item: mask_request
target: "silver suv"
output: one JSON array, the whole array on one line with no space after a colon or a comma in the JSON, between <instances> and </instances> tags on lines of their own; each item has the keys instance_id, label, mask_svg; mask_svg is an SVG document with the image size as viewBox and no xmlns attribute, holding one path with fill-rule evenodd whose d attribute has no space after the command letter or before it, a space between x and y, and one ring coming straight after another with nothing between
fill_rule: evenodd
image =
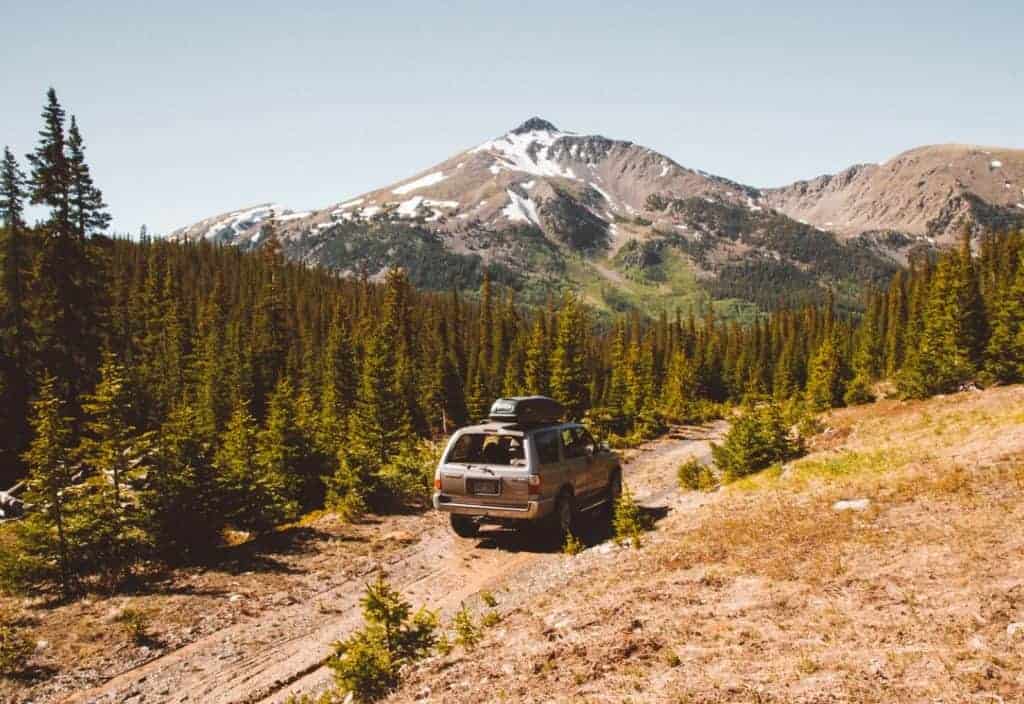
<instances>
[{"instance_id":1,"label":"silver suv","mask_svg":"<svg viewBox=\"0 0 1024 704\"><path fill-rule=\"evenodd\" d=\"M597 443L581 424L556 422L551 419L561 415L560 406L545 397L500 399L492 406L491 421L461 429L452 436L436 471L433 504L437 510L449 513L453 530L461 537L474 537L483 522L517 526L545 524L552 537L564 538L566 533L574 530L577 519L582 512L599 507L611 507L622 491L620 459L604 445Z\"/></svg>"}]
</instances>

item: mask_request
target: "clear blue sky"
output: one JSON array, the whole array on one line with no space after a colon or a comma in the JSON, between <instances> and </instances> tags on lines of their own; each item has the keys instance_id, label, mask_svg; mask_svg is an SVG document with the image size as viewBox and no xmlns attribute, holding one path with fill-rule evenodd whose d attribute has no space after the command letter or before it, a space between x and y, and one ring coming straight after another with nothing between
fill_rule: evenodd
<instances>
[{"instance_id":1,"label":"clear blue sky","mask_svg":"<svg viewBox=\"0 0 1024 704\"><path fill-rule=\"evenodd\" d=\"M969 2L598 2L328 2L194 2L148 3L107 0L98 3L2 0L0 140L23 154L33 146L45 89L52 83L68 109L78 115L98 184L104 189L118 230L134 232L143 222L158 233L225 210L271 200L298 209L320 207L408 175L465 148L502 133L533 114L545 117L563 129L627 139L658 149L679 162L754 185L776 185L866 161L880 161L916 145L952 141L1024 148L1024 13L1018 0Z\"/></svg>"}]
</instances>

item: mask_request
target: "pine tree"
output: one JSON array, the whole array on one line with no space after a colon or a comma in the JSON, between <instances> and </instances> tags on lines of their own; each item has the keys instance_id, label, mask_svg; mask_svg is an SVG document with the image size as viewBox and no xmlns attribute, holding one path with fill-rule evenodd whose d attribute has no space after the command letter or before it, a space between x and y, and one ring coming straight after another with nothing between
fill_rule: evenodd
<instances>
[{"instance_id":1,"label":"pine tree","mask_svg":"<svg viewBox=\"0 0 1024 704\"><path fill-rule=\"evenodd\" d=\"M8 231L19 233L25 230L24 213L24 201L26 197L26 179L15 157L9 148L5 146L2 164L0 164L0 219Z\"/></svg>"},{"instance_id":2,"label":"pine tree","mask_svg":"<svg viewBox=\"0 0 1024 704\"><path fill-rule=\"evenodd\" d=\"M39 144L34 152L27 157L32 168L31 181L31 203L49 208L50 212L46 227L50 231L66 235L72 231L72 220L70 194L71 175L66 152L65 113L57 98L55 90L51 86L47 93L47 103L42 112L43 127L39 134Z\"/></svg>"},{"instance_id":3,"label":"pine tree","mask_svg":"<svg viewBox=\"0 0 1024 704\"><path fill-rule=\"evenodd\" d=\"M149 438L140 435L132 423L131 397L123 367L109 351L104 357L100 372L100 380L93 393L86 395L82 405L85 416L84 433L79 452L83 463L99 474L90 494L92 499L89 509L79 512L90 514L92 520L99 528L90 531L95 550L98 554L96 567L106 573L109 582L116 582L138 557L143 539L139 524L139 515L133 493L126 490L129 483L137 483L149 445Z\"/></svg>"},{"instance_id":4,"label":"pine tree","mask_svg":"<svg viewBox=\"0 0 1024 704\"><path fill-rule=\"evenodd\" d=\"M65 114L52 87L47 94L48 101L43 113L44 124L37 149L27 157L31 165L30 203L49 207L49 218L42 223L38 254L35 259L32 321L43 367L57 379L58 393L70 404L75 403L83 390L91 385L92 373L98 365L100 326L99 314L105 288L90 244L75 225L71 189L74 178L67 154L67 144L64 129Z\"/></svg>"},{"instance_id":5,"label":"pine tree","mask_svg":"<svg viewBox=\"0 0 1024 704\"><path fill-rule=\"evenodd\" d=\"M670 362L665 385L664 404L664 412L668 417L677 422L686 422L692 415L692 405L696 399L696 369L683 351L679 350L674 353Z\"/></svg>"},{"instance_id":6,"label":"pine tree","mask_svg":"<svg viewBox=\"0 0 1024 704\"><path fill-rule=\"evenodd\" d=\"M105 231L109 226L111 219L106 210L101 191L94 184L89 167L85 161L84 143L76 122L76 118L72 115L67 138L67 160L69 175L68 192L71 221L79 237L84 238L92 233Z\"/></svg>"},{"instance_id":7,"label":"pine tree","mask_svg":"<svg viewBox=\"0 0 1024 704\"><path fill-rule=\"evenodd\" d=\"M806 392L806 400L808 405L812 410L821 411L841 405L843 397L842 370L842 364L838 347L838 342L834 333L828 333L809 362L808 377Z\"/></svg>"},{"instance_id":8,"label":"pine tree","mask_svg":"<svg viewBox=\"0 0 1024 704\"><path fill-rule=\"evenodd\" d=\"M20 455L26 449L29 439L28 416L34 366L31 339L31 328L28 315L28 278L31 262L23 217L25 179L11 151L5 148L3 162L0 166L0 217L5 225L0 234L0 436L7 439L0 448L0 485L11 483L21 474Z\"/></svg>"},{"instance_id":9,"label":"pine tree","mask_svg":"<svg viewBox=\"0 0 1024 704\"><path fill-rule=\"evenodd\" d=\"M281 378L269 400L266 427L258 435L256 454L265 481L271 485L278 485L288 499L307 507L315 503L322 495L320 475L321 469L314 454L311 439L301 426L295 390L288 378Z\"/></svg>"},{"instance_id":10,"label":"pine tree","mask_svg":"<svg viewBox=\"0 0 1024 704\"><path fill-rule=\"evenodd\" d=\"M345 325L342 321L335 319L332 323L323 355L322 368L323 372L317 437L316 442L320 451L332 456L336 454L344 439L349 414L354 400L356 388L356 373L352 342Z\"/></svg>"},{"instance_id":11,"label":"pine tree","mask_svg":"<svg viewBox=\"0 0 1024 704\"><path fill-rule=\"evenodd\" d=\"M549 338L544 314L539 314L533 325L526 351L525 370L525 387L528 394L548 395L550 391L549 387L551 351Z\"/></svg>"},{"instance_id":12,"label":"pine tree","mask_svg":"<svg viewBox=\"0 0 1024 704\"><path fill-rule=\"evenodd\" d=\"M570 418L582 419L589 406L588 372L585 345L589 333L586 315L578 301L571 296L566 298L559 313L551 377L551 389L556 398L565 406Z\"/></svg>"},{"instance_id":13,"label":"pine tree","mask_svg":"<svg viewBox=\"0 0 1024 704\"><path fill-rule=\"evenodd\" d=\"M1013 383L1024 380L1024 261L1018 261L1014 280L1009 278L1001 284L995 301L991 334L986 347L985 370L992 380L1004 383Z\"/></svg>"},{"instance_id":14,"label":"pine tree","mask_svg":"<svg viewBox=\"0 0 1024 704\"><path fill-rule=\"evenodd\" d=\"M146 486L140 496L145 530L158 555L168 562L187 562L207 556L219 545L225 520L215 481L211 447L193 431L198 424L198 414L189 404L183 403L172 409L156 436L152 468L148 470Z\"/></svg>"},{"instance_id":15,"label":"pine tree","mask_svg":"<svg viewBox=\"0 0 1024 704\"><path fill-rule=\"evenodd\" d=\"M260 451L261 442L273 438L261 437L255 421L244 402L236 406L222 436L214 461L217 472L217 481L226 520L238 528L260 532L266 530L297 513L297 504L289 498L285 478L276 463L277 455L268 456Z\"/></svg>"},{"instance_id":16,"label":"pine tree","mask_svg":"<svg viewBox=\"0 0 1024 704\"><path fill-rule=\"evenodd\" d=\"M72 548L67 529L68 516L67 503L71 500L69 491L74 480L71 420L63 415L61 399L58 395L56 380L51 376L44 376L40 381L37 400L32 403L32 428L34 437L24 458L29 469L28 488L24 500L34 507L27 518L17 524L20 552L17 578L25 584L46 583L57 583L66 597L77 588L77 576L72 572L71 559Z\"/></svg>"}]
</instances>

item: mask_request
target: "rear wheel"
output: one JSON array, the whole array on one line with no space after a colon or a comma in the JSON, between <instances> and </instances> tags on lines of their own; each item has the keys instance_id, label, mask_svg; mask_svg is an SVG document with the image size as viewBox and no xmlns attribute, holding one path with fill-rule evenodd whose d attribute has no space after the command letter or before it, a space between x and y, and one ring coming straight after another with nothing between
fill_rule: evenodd
<instances>
[{"instance_id":1,"label":"rear wheel","mask_svg":"<svg viewBox=\"0 0 1024 704\"><path fill-rule=\"evenodd\" d=\"M552 537L557 539L558 545L562 545L565 541L566 537L576 529L576 514L574 498L571 494L564 493L558 497L553 518L553 526Z\"/></svg>"},{"instance_id":2,"label":"rear wheel","mask_svg":"<svg viewBox=\"0 0 1024 704\"><path fill-rule=\"evenodd\" d=\"M607 495L606 499L607 505L606 507L609 513L614 513L614 506L621 496L622 492L622 481L621 470L617 469L612 472L609 482L608 488L606 489Z\"/></svg>"},{"instance_id":3,"label":"rear wheel","mask_svg":"<svg viewBox=\"0 0 1024 704\"><path fill-rule=\"evenodd\" d=\"M450 516L450 522L452 529L459 537L466 538L472 538L478 535L479 531L479 524L473 517L451 513Z\"/></svg>"}]
</instances>

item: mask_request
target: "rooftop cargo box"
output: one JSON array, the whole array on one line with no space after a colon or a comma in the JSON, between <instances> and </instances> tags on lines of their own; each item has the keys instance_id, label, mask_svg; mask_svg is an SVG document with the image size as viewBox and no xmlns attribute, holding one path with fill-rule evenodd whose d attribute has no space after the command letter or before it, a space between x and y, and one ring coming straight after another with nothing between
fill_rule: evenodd
<instances>
[{"instance_id":1,"label":"rooftop cargo box","mask_svg":"<svg viewBox=\"0 0 1024 704\"><path fill-rule=\"evenodd\" d=\"M554 423L560 422L564 414L564 407L557 401L548 397L540 396L520 397L502 398L495 401L490 410L489 418L494 421L513 422L523 425L534 425Z\"/></svg>"}]
</instances>

